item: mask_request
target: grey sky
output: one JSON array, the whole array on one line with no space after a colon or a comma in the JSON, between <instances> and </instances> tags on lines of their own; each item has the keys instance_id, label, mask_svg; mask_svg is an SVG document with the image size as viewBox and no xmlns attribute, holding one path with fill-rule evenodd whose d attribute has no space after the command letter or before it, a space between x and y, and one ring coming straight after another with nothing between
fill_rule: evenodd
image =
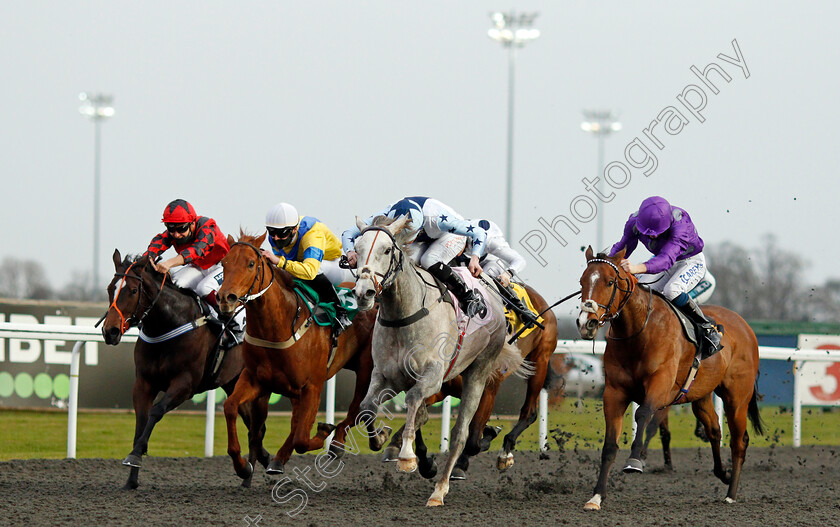
<instances>
[{"instance_id":1,"label":"grey sky","mask_svg":"<svg viewBox=\"0 0 840 527\"><path fill-rule=\"evenodd\" d=\"M317 216L338 232L351 225L355 214L365 216L406 195L431 195L469 217L487 217L504 226L507 53L486 35L491 10L539 11L540 38L519 52L517 64L513 246L543 218L568 215L571 199L586 192L580 179L597 175L596 140L579 129L582 108L605 107L619 109L624 130L607 140L606 161L623 160L625 146L645 128L689 84L701 84L688 68L716 61L733 77L731 82L716 81L721 93L709 96L702 124L693 118L677 136L663 135L657 170L649 178L633 169L631 182L604 209L607 241L618 240L625 217L648 195L659 194L689 211L708 245L726 240L757 248L764 233L776 233L781 247L801 252L811 263L806 276L815 283L837 275L832 227L837 224L835 126L840 120L836 103L840 7L835 3L705 2L701 4L604 2L348 1L310 2L12 2L4 0L0 20L0 98L6 102L0 110L0 170L6 196L0 215L7 236L0 255L41 260L54 286L64 285L74 271L92 268L93 126L77 112L79 91L114 93L116 114L102 129L102 280L110 276L112 251L141 252L159 228L164 204L178 196L190 200L201 214L216 218L225 233L261 229L265 211L277 201L292 201L301 213ZM595 244L595 220L563 248L549 236L544 269L531 256L525 275L548 298L574 291L582 268L581 245ZM720 53L735 57L732 39L737 39L751 76L715 57Z\"/></svg>"}]
</instances>

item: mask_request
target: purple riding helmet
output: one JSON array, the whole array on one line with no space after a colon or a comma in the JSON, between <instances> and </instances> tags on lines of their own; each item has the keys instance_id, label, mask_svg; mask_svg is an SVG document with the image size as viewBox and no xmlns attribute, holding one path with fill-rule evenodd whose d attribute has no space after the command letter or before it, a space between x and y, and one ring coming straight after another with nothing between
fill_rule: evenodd
<instances>
[{"instance_id":1,"label":"purple riding helmet","mask_svg":"<svg viewBox=\"0 0 840 527\"><path fill-rule=\"evenodd\" d=\"M657 196L653 196L644 200L640 206L638 216L636 220L636 226L640 233L647 236L659 236L671 227L672 213L671 205L664 198Z\"/></svg>"}]
</instances>

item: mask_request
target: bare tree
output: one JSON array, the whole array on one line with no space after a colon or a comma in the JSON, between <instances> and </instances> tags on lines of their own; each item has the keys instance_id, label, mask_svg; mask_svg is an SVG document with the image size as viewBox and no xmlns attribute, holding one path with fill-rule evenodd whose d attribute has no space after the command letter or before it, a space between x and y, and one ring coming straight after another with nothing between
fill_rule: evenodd
<instances>
[{"instance_id":1,"label":"bare tree","mask_svg":"<svg viewBox=\"0 0 840 527\"><path fill-rule=\"evenodd\" d=\"M42 265L34 260L21 260L11 257L6 257L0 264L0 296L11 298L42 299L48 299L53 297L53 292Z\"/></svg>"}]
</instances>

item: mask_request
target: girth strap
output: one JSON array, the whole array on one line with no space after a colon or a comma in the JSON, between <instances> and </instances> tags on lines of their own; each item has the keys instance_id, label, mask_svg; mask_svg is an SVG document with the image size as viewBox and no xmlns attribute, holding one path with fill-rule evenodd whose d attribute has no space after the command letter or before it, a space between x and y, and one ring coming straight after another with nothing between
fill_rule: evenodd
<instances>
[{"instance_id":1,"label":"girth strap","mask_svg":"<svg viewBox=\"0 0 840 527\"><path fill-rule=\"evenodd\" d=\"M195 320L182 325L164 334L157 337L151 337L144 333L142 327L139 331L139 338L145 342L150 344L154 344L166 341L172 339L189 332L197 328L206 324L206 317L203 316Z\"/></svg>"},{"instance_id":2,"label":"girth strap","mask_svg":"<svg viewBox=\"0 0 840 527\"><path fill-rule=\"evenodd\" d=\"M308 330L312 324L312 319L310 318L288 339L282 342L278 342L265 340L255 337L247 333L247 329L244 337L244 341L253 345L273 349L286 349L294 345Z\"/></svg>"}]
</instances>

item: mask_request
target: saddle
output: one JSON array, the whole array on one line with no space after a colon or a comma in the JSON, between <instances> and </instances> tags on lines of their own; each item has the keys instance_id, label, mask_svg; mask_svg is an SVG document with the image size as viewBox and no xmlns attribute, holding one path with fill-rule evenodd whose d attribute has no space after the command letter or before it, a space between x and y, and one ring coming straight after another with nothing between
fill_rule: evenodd
<instances>
[{"instance_id":1,"label":"saddle","mask_svg":"<svg viewBox=\"0 0 840 527\"><path fill-rule=\"evenodd\" d=\"M205 379L209 379L215 386L223 363L228 351L243 342L245 330L231 319L224 319L206 300L199 298L196 294L195 298L200 307L206 323L217 337L216 345L208 358L208 362L205 371Z\"/></svg>"},{"instance_id":2,"label":"saddle","mask_svg":"<svg viewBox=\"0 0 840 527\"><path fill-rule=\"evenodd\" d=\"M696 347L698 360L704 360L710 357L716 353L711 347L708 341L697 336L701 334L699 327L671 302L661 293L654 290L650 290L653 294L662 298L671 309L681 323L685 337ZM708 319L722 335L724 332L724 327L720 325L711 317L707 315Z\"/></svg>"}]
</instances>

